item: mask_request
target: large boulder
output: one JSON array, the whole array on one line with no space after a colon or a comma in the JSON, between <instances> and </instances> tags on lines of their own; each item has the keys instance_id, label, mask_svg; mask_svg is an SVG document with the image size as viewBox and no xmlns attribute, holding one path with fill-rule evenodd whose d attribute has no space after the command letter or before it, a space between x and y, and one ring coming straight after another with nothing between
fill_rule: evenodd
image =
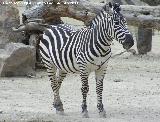
<instances>
[{"instance_id":1,"label":"large boulder","mask_svg":"<svg viewBox=\"0 0 160 122\"><path fill-rule=\"evenodd\" d=\"M4 76L8 77L15 76L30 76L35 75L35 60L36 54L35 47L22 44L23 43L8 43L7 45L3 46L1 44L0 49L0 76Z\"/></svg>"}]
</instances>

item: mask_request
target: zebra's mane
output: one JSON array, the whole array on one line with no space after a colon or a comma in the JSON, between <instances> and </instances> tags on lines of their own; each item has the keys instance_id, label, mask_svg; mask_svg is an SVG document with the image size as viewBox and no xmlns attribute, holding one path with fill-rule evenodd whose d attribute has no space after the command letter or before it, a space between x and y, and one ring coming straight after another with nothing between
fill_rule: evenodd
<instances>
[{"instance_id":1,"label":"zebra's mane","mask_svg":"<svg viewBox=\"0 0 160 122\"><path fill-rule=\"evenodd\" d=\"M92 19L89 25L88 25L89 28L92 28L95 27L96 24L96 22L98 20L98 18L101 18L103 14L106 11L107 13L109 13L109 6L107 4L103 6L99 13L95 16L95 18ZM107 11L108 11L108 12Z\"/></svg>"},{"instance_id":2,"label":"zebra's mane","mask_svg":"<svg viewBox=\"0 0 160 122\"><path fill-rule=\"evenodd\" d=\"M95 27L97 23L96 22L100 17L101 19L103 15L104 18L105 13L108 13L110 15L111 14L110 9L109 5L110 6L109 4L111 3L107 4L105 4L102 8L102 9L96 16L93 20L92 19L88 27L91 28ZM121 15L122 16L121 12L120 14L121 9L119 4L118 3L114 3L113 6L113 11L115 11ZM106 17L106 16L105 15L105 17Z\"/></svg>"}]
</instances>

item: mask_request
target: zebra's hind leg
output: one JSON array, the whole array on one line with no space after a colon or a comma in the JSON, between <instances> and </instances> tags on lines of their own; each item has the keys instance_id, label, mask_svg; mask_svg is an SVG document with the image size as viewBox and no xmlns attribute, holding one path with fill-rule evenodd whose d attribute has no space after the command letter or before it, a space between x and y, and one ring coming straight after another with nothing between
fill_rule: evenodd
<instances>
[{"instance_id":1,"label":"zebra's hind leg","mask_svg":"<svg viewBox=\"0 0 160 122\"><path fill-rule=\"evenodd\" d=\"M85 71L81 72L80 73L82 83L82 87L81 90L83 98L82 104L81 108L82 106L82 117L87 118L89 117L87 107L87 101L86 101L88 90L89 92L88 78L88 72L83 72Z\"/></svg>"},{"instance_id":2,"label":"zebra's hind leg","mask_svg":"<svg viewBox=\"0 0 160 122\"><path fill-rule=\"evenodd\" d=\"M51 86L54 94L54 100L53 105L56 110L56 113L59 114L64 115L64 112L63 105L60 98L59 91L59 90L61 86L61 84L66 75L66 73L58 70L55 68L48 68L47 70L49 78L51 82Z\"/></svg>"},{"instance_id":3,"label":"zebra's hind leg","mask_svg":"<svg viewBox=\"0 0 160 122\"><path fill-rule=\"evenodd\" d=\"M97 107L99 111L99 114L101 118L105 118L106 117L106 113L103 106L102 99L103 84L103 80L106 73L106 68L105 67L101 67L101 69L95 71L96 79L96 86L97 100Z\"/></svg>"},{"instance_id":4,"label":"zebra's hind leg","mask_svg":"<svg viewBox=\"0 0 160 122\"><path fill-rule=\"evenodd\" d=\"M60 91L58 90L57 94L54 95L54 104L53 104L56 109L56 113L59 114L63 114L64 116L64 112L63 105L60 99L59 92ZM60 88L62 83L62 82L66 76L67 73L57 69L56 75L57 83L58 81L58 86L57 86L59 90ZM57 96L59 97L56 97Z\"/></svg>"}]
</instances>

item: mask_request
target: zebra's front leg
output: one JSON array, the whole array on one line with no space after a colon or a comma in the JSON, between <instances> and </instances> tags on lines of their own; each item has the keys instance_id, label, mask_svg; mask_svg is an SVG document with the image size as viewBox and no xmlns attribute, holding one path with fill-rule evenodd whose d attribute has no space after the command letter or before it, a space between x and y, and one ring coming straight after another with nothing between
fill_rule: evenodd
<instances>
[{"instance_id":1,"label":"zebra's front leg","mask_svg":"<svg viewBox=\"0 0 160 122\"><path fill-rule=\"evenodd\" d=\"M88 90L89 92L88 78L88 74L89 76L88 72L83 72L85 71L81 72L80 73L82 83L82 87L81 90L83 98L82 104L81 108L82 106L82 117L87 118L89 117L87 107L87 101L86 101Z\"/></svg>"},{"instance_id":2,"label":"zebra's front leg","mask_svg":"<svg viewBox=\"0 0 160 122\"><path fill-rule=\"evenodd\" d=\"M101 118L105 118L106 117L106 113L103 106L102 98L103 84L103 80L106 73L106 68L105 67L101 67L101 69L95 71L96 79L96 86L97 100L97 106L99 113L99 114Z\"/></svg>"},{"instance_id":3,"label":"zebra's front leg","mask_svg":"<svg viewBox=\"0 0 160 122\"><path fill-rule=\"evenodd\" d=\"M61 84L66 75L67 74L63 72L55 69L56 68L51 68L53 69L47 69L49 78L51 82L51 86L54 94L54 100L53 105L55 109L56 107L56 113L59 114L63 115L64 113L63 105L60 98L59 91L59 90L61 86Z\"/></svg>"}]
</instances>

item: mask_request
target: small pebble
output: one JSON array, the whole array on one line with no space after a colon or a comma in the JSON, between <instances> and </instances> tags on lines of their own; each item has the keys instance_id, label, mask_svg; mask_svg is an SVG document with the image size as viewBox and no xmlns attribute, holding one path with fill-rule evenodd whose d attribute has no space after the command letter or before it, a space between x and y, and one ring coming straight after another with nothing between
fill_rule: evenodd
<instances>
[{"instance_id":1,"label":"small pebble","mask_svg":"<svg viewBox=\"0 0 160 122\"><path fill-rule=\"evenodd\" d=\"M115 79L114 82L122 82L124 80L119 79Z\"/></svg>"},{"instance_id":2,"label":"small pebble","mask_svg":"<svg viewBox=\"0 0 160 122\"><path fill-rule=\"evenodd\" d=\"M30 78L34 78L36 77L32 74L28 74L27 77Z\"/></svg>"}]
</instances>

